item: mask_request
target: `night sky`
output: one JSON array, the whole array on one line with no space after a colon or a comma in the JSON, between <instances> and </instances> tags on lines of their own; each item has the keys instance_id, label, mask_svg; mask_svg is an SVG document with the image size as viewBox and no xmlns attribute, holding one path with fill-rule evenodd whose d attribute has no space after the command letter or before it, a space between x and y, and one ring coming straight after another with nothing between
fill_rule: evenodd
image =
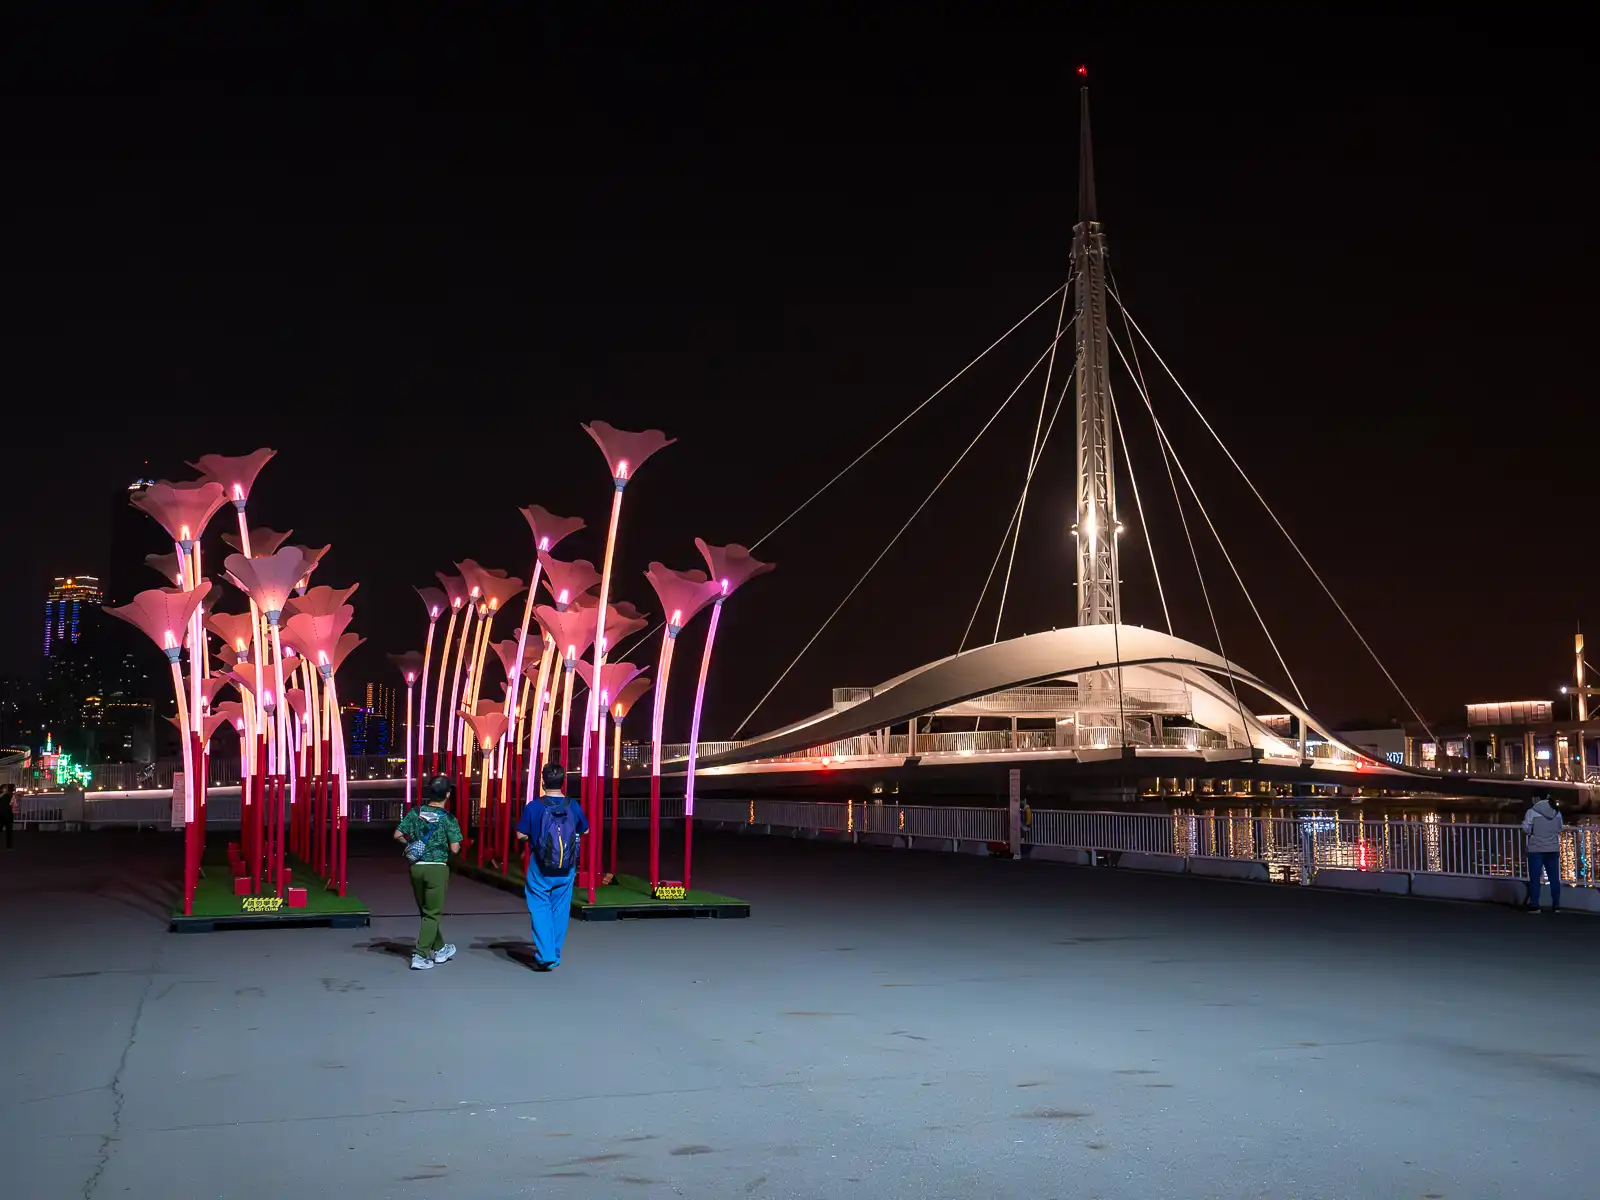
<instances>
[{"instance_id":1,"label":"night sky","mask_svg":"<svg viewBox=\"0 0 1600 1200\"><path fill-rule=\"evenodd\" d=\"M7 480L0 672L34 672L49 577L104 569L114 496L139 472L184 479L184 458L277 447L250 505L252 520L334 548L317 581L358 582L356 628L371 639L344 674L390 682L381 652L421 647L426 620L411 587L464 556L526 576L532 546L516 506L533 502L591 523L561 554L598 558L610 494L602 460L578 422L659 427L679 438L629 486L618 562L621 595L654 610L644 565L699 566L692 539L751 542L1066 278L1076 210L1076 63L1091 65L1101 215L1122 297L1428 717L1473 700L1550 696L1567 677L1574 624L1600 631L1589 530L1599 415L1593 402L1595 105L1579 52L1325 47L1315 59L1258 50L1165 48L1082 38L1065 28L975 29L926 13L823 26L467 18L266 20L220 5L214 20L126 17L7 29L0 64L6 173L0 342ZM760 550L779 564L726 608L704 733L729 734L1049 341L1051 307ZM870 684L956 648L1017 495L1041 397L1035 377L751 724L757 730L826 705L829 686ZM1401 715L1402 705L1168 384L1154 385L1156 402L1312 708L1333 720ZM1071 421L1060 421L1033 487L1003 634L1073 622ZM1178 634L1214 644L1152 434L1120 372L1114 378ZM1214 547L1201 549L1229 655L1277 680L1282 675ZM1162 620L1124 473L1121 491L1126 620ZM698 622L677 661L698 661Z\"/></svg>"}]
</instances>

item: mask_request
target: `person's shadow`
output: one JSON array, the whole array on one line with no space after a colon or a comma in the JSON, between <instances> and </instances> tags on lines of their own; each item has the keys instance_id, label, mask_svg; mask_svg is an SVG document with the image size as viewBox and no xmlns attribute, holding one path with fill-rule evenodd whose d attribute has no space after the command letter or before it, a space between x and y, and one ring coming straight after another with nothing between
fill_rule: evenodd
<instances>
[{"instance_id":1,"label":"person's shadow","mask_svg":"<svg viewBox=\"0 0 1600 1200\"><path fill-rule=\"evenodd\" d=\"M537 970L537 960L532 942L524 940L480 938L471 945L472 950L486 950L505 961L517 964L529 970Z\"/></svg>"},{"instance_id":2,"label":"person's shadow","mask_svg":"<svg viewBox=\"0 0 1600 1200\"><path fill-rule=\"evenodd\" d=\"M408 959L412 956L414 948L414 942L386 939L376 939L372 941L361 943L356 943L357 948L362 948L376 954L387 954Z\"/></svg>"}]
</instances>

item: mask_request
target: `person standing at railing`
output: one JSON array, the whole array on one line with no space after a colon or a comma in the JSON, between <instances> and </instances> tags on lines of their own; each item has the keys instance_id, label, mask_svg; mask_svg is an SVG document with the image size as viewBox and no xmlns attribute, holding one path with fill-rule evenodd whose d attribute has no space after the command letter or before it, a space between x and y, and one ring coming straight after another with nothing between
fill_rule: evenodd
<instances>
[{"instance_id":1,"label":"person standing at railing","mask_svg":"<svg viewBox=\"0 0 1600 1200\"><path fill-rule=\"evenodd\" d=\"M14 802L15 786L8 783L0 786L0 826L4 832L5 849L9 851L13 848L14 812Z\"/></svg>"},{"instance_id":2,"label":"person standing at railing","mask_svg":"<svg viewBox=\"0 0 1600 1200\"><path fill-rule=\"evenodd\" d=\"M1527 911L1536 913L1540 910L1541 888L1541 873L1549 880L1553 912L1560 910L1560 846L1563 818L1553 805L1550 792L1537 793L1521 825L1525 834L1529 874Z\"/></svg>"}]
</instances>

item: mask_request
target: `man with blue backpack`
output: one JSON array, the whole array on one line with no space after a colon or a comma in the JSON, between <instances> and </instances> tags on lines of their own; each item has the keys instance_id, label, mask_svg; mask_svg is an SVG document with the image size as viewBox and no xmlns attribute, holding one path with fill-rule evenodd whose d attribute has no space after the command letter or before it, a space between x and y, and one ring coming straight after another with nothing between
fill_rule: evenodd
<instances>
[{"instance_id":1,"label":"man with blue backpack","mask_svg":"<svg viewBox=\"0 0 1600 1200\"><path fill-rule=\"evenodd\" d=\"M553 762L542 769L540 795L525 807L516 830L517 838L529 845L524 895L530 912L536 969L547 971L559 966L570 915L570 905L580 838L590 830L580 804L565 795L566 770Z\"/></svg>"}]
</instances>

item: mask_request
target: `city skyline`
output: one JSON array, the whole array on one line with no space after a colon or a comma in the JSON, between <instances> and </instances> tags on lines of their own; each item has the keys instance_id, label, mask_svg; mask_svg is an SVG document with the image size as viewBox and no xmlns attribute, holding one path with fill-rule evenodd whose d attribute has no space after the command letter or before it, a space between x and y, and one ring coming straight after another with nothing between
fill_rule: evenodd
<instances>
[{"instance_id":1,"label":"city skyline","mask_svg":"<svg viewBox=\"0 0 1600 1200\"><path fill-rule=\"evenodd\" d=\"M1589 566L1563 522L1477 512L1460 485L1514 471L1548 514L1582 510L1582 481L1543 467L1593 431L1581 351L1591 244L1580 203L1594 169L1572 141L1582 109L1560 69L1529 72L1512 95L1443 61L1394 55L1286 66L1252 55L1220 79L1186 56L1071 41L1035 73L1004 70L992 46L973 58L969 83L833 54L808 72L785 65L770 84L662 29L645 41L573 43L532 35L528 51L552 70L484 69L479 38L450 40L426 87L365 59L343 82L314 66L275 103L222 95L217 78L190 68L165 98L115 70L104 77L140 121L88 128L70 103L54 119L80 143L118 211L42 205L87 168L56 162L7 208L97 281L74 328L107 353L45 364L27 343L13 356L20 386L51 398L85 397L82 439L69 457L24 463L19 485L63 507L60 534L6 543L26 581L109 557L104 500L135 477L180 477L194 453L251 449L228 411L278 405L291 422L323 422L345 465L303 539L334 544L327 572L363 584L359 675L381 678L381 654L420 648L408 590L463 556L527 574L521 503L578 511L589 491L576 423L597 415L679 437L618 553L625 597L649 600L638 574L651 559L692 566L692 537L751 543L1065 277L1076 188L1072 62L1093 64L1101 193L1117 285L1426 714L1496 697L1554 694L1587 603ZM1020 476L1029 430L1021 412L1000 425L762 712L768 726L814 710L835 684L870 685L956 646ZM967 380L767 546L783 576L728 617L761 629L707 696L706 733L730 733L937 476L946 442L965 436L1025 365L1008 358ZM1215 504L1246 541L1237 555L1316 710L1336 719L1401 713L1401 705L1243 496L1223 490ZM1004 634L1072 623L1069 456L1041 463ZM477 473L431 436L459 402L545 449L519 473ZM147 394L177 397L209 415L210 442L177 446L111 405L108 356ZM310 452L291 448L251 509L281 528ZM1481 247L1500 219L1500 179L1517 179L1524 253L1484 258ZM230 181L200 230L166 216L161 199L211 178ZM1247 608L1225 597L1217 619L1234 658L1270 663ZM1509 393L1541 405L1508 469L1495 429ZM14 327L39 332L66 313L44 259L32 259L43 297ZM1123 594L1129 622L1160 621L1153 580L1131 561ZM574 109L550 98L624 64L627 87ZM1462 353L1486 296L1500 297L1492 359ZM101 253L136 219L153 223L161 252ZM314 200L281 182L280 160L333 172ZM400 90L417 122L376 124L364 100ZM21 674L31 662L13 612L0 645L0 670ZM1205 608L1192 594L1174 606L1179 633L1204 634ZM1148 535L1167 561L1184 554L1170 511ZM159 172L141 158L154 120L175 152ZM508 122L540 129L539 158L509 151ZM113 318L135 299L145 336L134 338ZM1484 570L1515 539L1519 572ZM467 169L451 172L430 154L440 144ZM645 91L671 98L658 112L633 103ZM225 151L215 178L198 165L211 150ZM208 237L237 257L223 272ZM586 533L571 554L599 553Z\"/></svg>"}]
</instances>

